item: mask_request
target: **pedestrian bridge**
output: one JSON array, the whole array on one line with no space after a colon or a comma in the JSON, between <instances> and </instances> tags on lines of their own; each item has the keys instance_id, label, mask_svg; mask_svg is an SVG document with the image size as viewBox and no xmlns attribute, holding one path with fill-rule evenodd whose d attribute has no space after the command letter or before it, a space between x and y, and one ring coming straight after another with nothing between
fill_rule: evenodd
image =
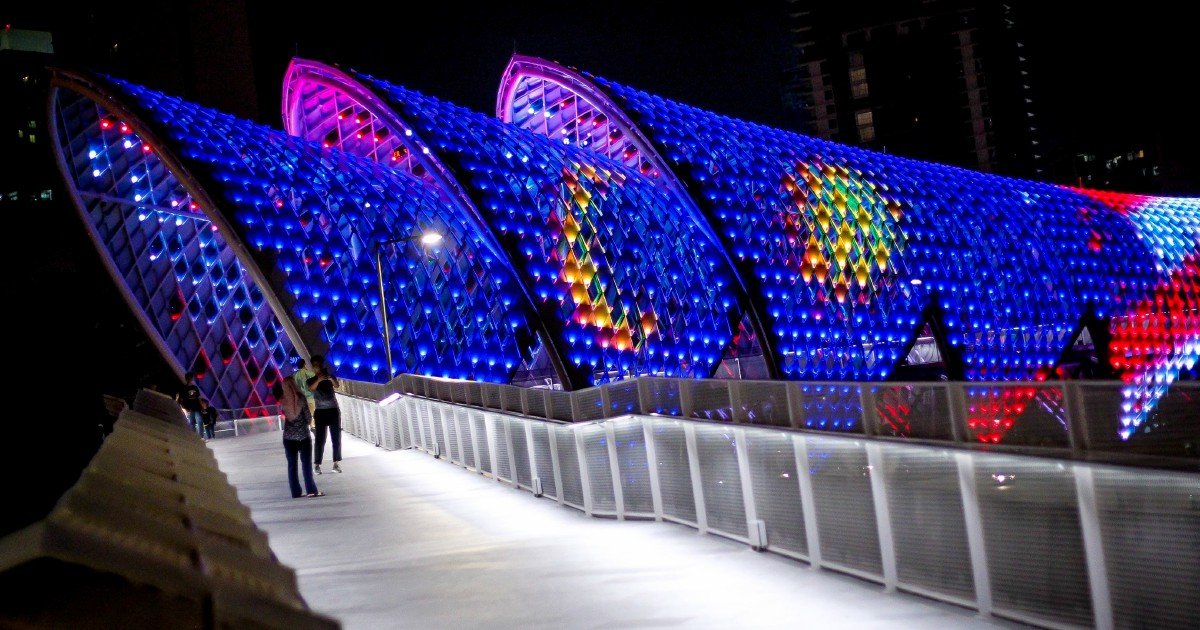
<instances>
[{"instance_id":1,"label":"pedestrian bridge","mask_svg":"<svg viewBox=\"0 0 1200 630\"><path fill-rule=\"evenodd\" d=\"M1085 461L1098 455L1048 449L1018 454L925 440L891 440L868 434L843 435L649 414L643 408L580 422L555 422L548 397L533 416L528 392L510 412L453 394L441 397L352 387L342 400L346 438L344 473L317 477L326 498L293 500L288 495L278 433L211 442L219 462L282 562L296 568L301 592L312 608L354 627L407 625L596 627L605 626L752 627L819 624L846 627L941 625L960 627L1023 622L1045 627L1191 627L1200 616L1200 480L1192 460L1173 458L1178 471Z\"/></svg>"},{"instance_id":2,"label":"pedestrian bridge","mask_svg":"<svg viewBox=\"0 0 1200 630\"><path fill-rule=\"evenodd\" d=\"M887 593L883 587L838 573L811 570L806 564L772 554L756 553L745 545L718 537L697 535L693 528L652 522L597 519L456 468L416 450L385 451L352 436L344 439L344 474L323 474L316 479L327 496L314 499L290 499L279 433L266 433L210 442L219 463L282 563L296 570L302 595L313 610L334 617L346 628L418 627L489 628L712 627L780 627L811 624L815 627L908 628L936 623L937 627L993 627L999 624L967 609L903 593Z\"/></svg>"}]
</instances>

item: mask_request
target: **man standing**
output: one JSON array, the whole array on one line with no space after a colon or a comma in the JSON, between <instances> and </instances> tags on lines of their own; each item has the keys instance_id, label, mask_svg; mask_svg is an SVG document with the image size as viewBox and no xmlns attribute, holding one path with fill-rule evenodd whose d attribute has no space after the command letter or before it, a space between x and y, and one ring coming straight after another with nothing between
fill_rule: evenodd
<instances>
[{"instance_id":1,"label":"man standing","mask_svg":"<svg viewBox=\"0 0 1200 630\"><path fill-rule=\"evenodd\" d=\"M309 412L310 419L315 418L315 412L316 408L314 396L314 392L308 387L308 380L316 376L314 371L306 367L305 359L301 358L296 361L296 371L291 377L299 392L303 392L304 396ZM315 428L315 420L310 420L310 428ZM314 364L316 359L321 357L314 357Z\"/></svg>"},{"instance_id":2,"label":"man standing","mask_svg":"<svg viewBox=\"0 0 1200 630\"><path fill-rule=\"evenodd\" d=\"M201 394L198 386L194 383L195 375L188 371L185 375L185 383L177 394L176 399L184 411L190 424L203 439L205 436L203 418L201 412Z\"/></svg>"},{"instance_id":3,"label":"man standing","mask_svg":"<svg viewBox=\"0 0 1200 630\"><path fill-rule=\"evenodd\" d=\"M204 438L210 440L215 438L215 427L219 414L217 408L213 407L205 400L201 398L201 416L203 420L204 430Z\"/></svg>"}]
</instances>

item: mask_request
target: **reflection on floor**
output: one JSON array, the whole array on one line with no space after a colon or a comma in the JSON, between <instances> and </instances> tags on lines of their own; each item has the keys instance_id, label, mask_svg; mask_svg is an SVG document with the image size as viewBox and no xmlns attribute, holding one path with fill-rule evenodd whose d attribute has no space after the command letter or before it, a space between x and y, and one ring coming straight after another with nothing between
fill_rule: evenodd
<instances>
[{"instance_id":1,"label":"reflection on floor","mask_svg":"<svg viewBox=\"0 0 1200 630\"><path fill-rule=\"evenodd\" d=\"M314 609L339 619L348 628L389 627L825 627L884 628L997 626L1003 622L978 618L973 612L906 594L885 594L880 586L826 571L812 571L807 565L667 523L597 519L414 451L383 451L345 434L344 474L327 473L316 478L326 497L290 499L280 434L272 433L210 442L219 462L282 562L296 569L303 596Z\"/></svg>"}]
</instances>

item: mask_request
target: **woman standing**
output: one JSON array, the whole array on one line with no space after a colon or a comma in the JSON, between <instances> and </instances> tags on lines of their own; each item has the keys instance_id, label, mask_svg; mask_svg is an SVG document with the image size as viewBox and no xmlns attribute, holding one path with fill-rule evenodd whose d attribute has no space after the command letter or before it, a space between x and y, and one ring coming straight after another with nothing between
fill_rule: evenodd
<instances>
[{"instance_id":1,"label":"woman standing","mask_svg":"<svg viewBox=\"0 0 1200 630\"><path fill-rule=\"evenodd\" d=\"M315 401L315 432L316 436L315 455L315 472L321 474L320 465L323 459L323 453L326 440L326 430L328 429L333 451L333 471L340 473L341 449L341 435L340 410L336 396L337 379L332 373L322 355L315 355L311 357L312 366L316 373L314 377L308 379L307 386L313 393Z\"/></svg>"},{"instance_id":2,"label":"woman standing","mask_svg":"<svg viewBox=\"0 0 1200 630\"><path fill-rule=\"evenodd\" d=\"M313 476L312 461L312 443L309 436L310 415L303 394L298 390L293 379L285 378L275 383L272 392L280 403L283 416L283 442L288 465L289 486L293 498L325 496L318 489ZM303 470L306 493L302 495L297 466L297 457Z\"/></svg>"}]
</instances>

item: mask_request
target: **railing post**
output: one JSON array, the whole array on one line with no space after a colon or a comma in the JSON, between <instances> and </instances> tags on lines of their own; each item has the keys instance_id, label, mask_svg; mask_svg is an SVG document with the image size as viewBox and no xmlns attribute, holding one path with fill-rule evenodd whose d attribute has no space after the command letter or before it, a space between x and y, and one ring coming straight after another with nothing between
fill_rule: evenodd
<instances>
[{"instance_id":1,"label":"railing post","mask_svg":"<svg viewBox=\"0 0 1200 630\"><path fill-rule=\"evenodd\" d=\"M565 499L557 441L558 432L562 430L570 430L557 425L548 425L549 449L556 492L556 499L561 506L565 503Z\"/></svg>"},{"instance_id":2,"label":"railing post","mask_svg":"<svg viewBox=\"0 0 1200 630\"><path fill-rule=\"evenodd\" d=\"M576 445L576 449L584 503L584 511L587 516L593 515L593 505L592 490L590 482L590 474L586 454L586 444L581 430L573 430Z\"/></svg>"},{"instance_id":3,"label":"railing post","mask_svg":"<svg viewBox=\"0 0 1200 630\"><path fill-rule=\"evenodd\" d=\"M790 427L801 429L805 427L806 421L803 404L803 394L800 388L800 384L795 382L785 382L788 403Z\"/></svg>"},{"instance_id":4,"label":"railing post","mask_svg":"<svg viewBox=\"0 0 1200 630\"><path fill-rule=\"evenodd\" d=\"M808 554L810 564L813 569L820 569L822 562L818 521L816 511L815 498L807 449L807 438L802 435L793 435L793 442L805 529Z\"/></svg>"},{"instance_id":5,"label":"railing post","mask_svg":"<svg viewBox=\"0 0 1200 630\"><path fill-rule=\"evenodd\" d=\"M1074 454L1079 455L1089 450L1090 446L1090 438L1088 428L1086 408L1084 401L1081 383L1065 380L1062 384L1063 390L1064 411L1066 418L1070 448Z\"/></svg>"},{"instance_id":6,"label":"railing post","mask_svg":"<svg viewBox=\"0 0 1200 630\"><path fill-rule=\"evenodd\" d=\"M1093 469L1087 464L1074 464L1073 469L1076 488L1083 544L1093 608L1094 627L1098 630L1111 630L1114 626L1114 619L1109 587L1099 511L1095 494Z\"/></svg>"},{"instance_id":7,"label":"railing post","mask_svg":"<svg viewBox=\"0 0 1200 630\"><path fill-rule=\"evenodd\" d=\"M724 381L724 385L727 387L730 406L730 422L735 423L740 423L744 421L741 418L740 409L741 405L740 394L737 387L737 381Z\"/></svg>"},{"instance_id":8,"label":"railing post","mask_svg":"<svg viewBox=\"0 0 1200 630\"><path fill-rule=\"evenodd\" d=\"M603 405L602 418L609 418L612 412L611 397L609 390L609 384L600 386L602 406Z\"/></svg>"},{"instance_id":9,"label":"railing post","mask_svg":"<svg viewBox=\"0 0 1200 630\"><path fill-rule=\"evenodd\" d=\"M657 420L642 418L642 424L647 458L648 474L651 490L653 508L656 520L661 521L663 517L662 497L659 474L657 453L653 425Z\"/></svg>"},{"instance_id":10,"label":"railing post","mask_svg":"<svg viewBox=\"0 0 1200 630\"><path fill-rule=\"evenodd\" d=\"M360 428L361 433L360 438L369 443L376 444L377 440L374 434L372 423L360 406L357 399L351 399L350 408L352 413L356 414L353 420Z\"/></svg>"},{"instance_id":11,"label":"railing post","mask_svg":"<svg viewBox=\"0 0 1200 630\"><path fill-rule=\"evenodd\" d=\"M858 384L859 395L863 426L864 435L871 436L876 436L880 435L881 430L877 407L875 403L875 398L872 385L867 384Z\"/></svg>"},{"instance_id":12,"label":"railing post","mask_svg":"<svg viewBox=\"0 0 1200 630\"><path fill-rule=\"evenodd\" d=\"M704 534L708 531L705 499L703 491L701 472L694 423L684 423L685 441L688 457L690 474L696 513L697 526L699 533Z\"/></svg>"},{"instance_id":13,"label":"railing post","mask_svg":"<svg viewBox=\"0 0 1200 630\"><path fill-rule=\"evenodd\" d=\"M430 447L430 453L437 457L440 455L440 447L438 440L436 429L436 423L440 422L442 403L440 399L430 404L428 414L426 418L427 425L426 432Z\"/></svg>"},{"instance_id":14,"label":"railing post","mask_svg":"<svg viewBox=\"0 0 1200 630\"><path fill-rule=\"evenodd\" d=\"M638 391L639 409L640 413L645 414L651 413L651 409L650 398L648 390L648 386L647 377L640 377L636 379Z\"/></svg>"},{"instance_id":15,"label":"railing post","mask_svg":"<svg viewBox=\"0 0 1200 630\"><path fill-rule=\"evenodd\" d=\"M884 466L881 445L876 443L868 443L865 445L870 473L869 477L876 518L880 548L885 590L891 592L895 591L898 581L897 565L893 533L884 474Z\"/></svg>"},{"instance_id":16,"label":"railing post","mask_svg":"<svg viewBox=\"0 0 1200 630\"><path fill-rule=\"evenodd\" d=\"M415 419L417 430L416 434L419 439L419 448L422 450L427 450L426 446L427 442L425 437L426 425L425 419L430 412L431 403L429 399L423 399L417 402L417 411Z\"/></svg>"},{"instance_id":17,"label":"railing post","mask_svg":"<svg viewBox=\"0 0 1200 630\"><path fill-rule=\"evenodd\" d=\"M967 400L964 384L957 382L946 382L949 419L951 427L950 433L954 442L966 442L967 428Z\"/></svg>"},{"instance_id":18,"label":"railing post","mask_svg":"<svg viewBox=\"0 0 1200 630\"><path fill-rule=\"evenodd\" d=\"M751 547L756 550L764 550L767 546L768 542L764 523L758 519L754 495L746 430L740 428L734 430L735 449L741 485L748 537Z\"/></svg>"},{"instance_id":19,"label":"railing post","mask_svg":"<svg viewBox=\"0 0 1200 630\"><path fill-rule=\"evenodd\" d=\"M993 607L989 568L982 524L982 520L975 477L973 454L968 452L959 452L954 454L956 463L965 524L965 529L975 590L977 611L982 615L991 615Z\"/></svg>"},{"instance_id":20,"label":"railing post","mask_svg":"<svg viewBox=\"0 0 1200 630\"><path fill-rule=\"evenodd\" d=\"M529 389L521 388L520 393L521 411L522 415L528 416L531 415L529 411L528 390Z\"/></svg>"},{"instance_id":21,"label":"railing post","mask_svg":"<svg viewBox=\"0 0 1200 630\"><path fill-rule=\"evenodd\" d=\"M406 448L413 448L417 439L417 434L414 423L417 415L417 407L420 403L420 399L410 396L407 400L407 407L408 413L406 414L405 421L408 427L408 444Z\"/></svg>"},{"instance_id":22,"label":"railing post","mask_svg":"<svg viewBox=\"0 0 1200 630\"><path fill-rule=\"evenodd\" d=\"M610 468L610 476L612 480L616 513L618 520L625 520L625 515L623 492L623 486L621 482L621 473L618 458L614 421L608 419L604 424Z\"/></svg>"},{"instance_id":23,"label":"railing post","mask_svg":"<svg viewBox=\"0 0 1200 630\"><path fill-rule=\"evenodd\" d=\"M475 416L472 414L478 414L482 417L485 412L468 411L467 422L470 434L470 438L472 446L472 463L476 471L482 474L483 472L480 454L480 442L477 433L476 423L474 422Z\"/></svg>"},{"instance_id":24,"label":"railing post","mask_svg":"<svg viewBox=\"0 0 1200 630\"><path fill-rule=\"evenodd\" d=\"M689 379L681 379L676 379L678 382L678 388L680 399L680 416L683 418L692 418L693 402L691 392L691 384Z\"/></svg>"},{"instance_id":25,"label":"railing post","mask_svg":"<svg viewBox=\"0 0 1200 630\"><path fill-rule=\"evenodd\" d=\"M519 488L519 477L517 467L516 459L513 446L511 420L507 418L499 418L498 421L504 428L503 434L505 447L509 462L511 481L512 488ZM522 399L524 402L524 395Z\"/></svg>"},{"instance_id":26,"label":"railing post","mask_svg":"<svg viewBox=\"0 0 1200 630\"><path fill-rule=\"evenodd\" d=\"M392 443L390 425L387 421L388 413L386 408L380 406L377 401L373 402L364 401L363 406L367 407L374 416L380 427L380 434L377 440L379 446L385 448Z\"/></svg>"},{"instance_id":27,"label":"railing post","mask_svg":"<svg viewBox=\"0 0 1200 630\"><path fill-rule=\"evenodd\" d=\"M531 489L536 496L541 496L541 482L538 471L537 462L537 455L534 440L531 421L523 421L526 437L526 444L530 469Z\"/></svg>"},{"instance_id":28,"label":"railing post","mask_svg":"<svg viewBox=\"0 0 1200 630\"><path fill-rule=\"evenodd\" d=\"M410 397L404 402L406 403L404 419L408 429L408 443L406 448L415 448L418 438L415 425L416 411L420 398Z\"/></svg>"},{"instance_id":29,"label":"railing post","mask_svg":"<svg viewBox=\"0 0 1200 630\"><path fill-rule=\"evenodd\" d=\"M469 432L471 408L462 408L455 411L456 440L458 447L459 461L461 465L465 467L469 466L465 455L463 431L463 424L467 424ZM464 418L464 422L459 421Z\"/></svg>"},{"instance_id":30,"label":"railing post","mask_svg":"<svg viewBox=\"0 0 1200 630\"><path fill-rule=\"evenodd\" d=\"M358 406L360 413L360 417L367 417L377 428L377 429L372 441L378 447L382 447L386 440L386 425L383 419L383 408L379 407L378 403L365 401L360 400Z\"/></svg>"},{"instance_id":31,"label":"railing post","mask_svg":"<svg viewBox=\"0 0 1200 630\"><path fill-rule=\"evenodd\" d=\"M445 453L441 453L442 448L442 444L438 444L439 455L443 455L447 459L451 460L453 459L450 447L448 425L447 416L453 413L453 409L448 405L444 405L440 414L440 420L443 430L443 438L445 442Z\"/></svg>"},{"instance_id":32,"label":"railing post","mask_svg":"<svg viewBox=\"0 0 1200 630\"><path fill-rule=\"evenodd\" d=\"M440 402L434 402L429 405L426 419L426 436L428 440L429 453L433 455L436 459L439 455L435 422L439 422L440 416Z\"/></svg>"},{"instance_id":33,"label":"railing post","mask_svg":"<svg viewBox=\"0 0 1200 630\"><path fill-rule=\"evenodd\" d=\"M491 464L493 479L499 483L501 479L498 462L496 444L497 438L494 414L485 414L484 418L484 422L487 440L487 445L489 452L489 460Z\"/></svg>"}]
</instances>

